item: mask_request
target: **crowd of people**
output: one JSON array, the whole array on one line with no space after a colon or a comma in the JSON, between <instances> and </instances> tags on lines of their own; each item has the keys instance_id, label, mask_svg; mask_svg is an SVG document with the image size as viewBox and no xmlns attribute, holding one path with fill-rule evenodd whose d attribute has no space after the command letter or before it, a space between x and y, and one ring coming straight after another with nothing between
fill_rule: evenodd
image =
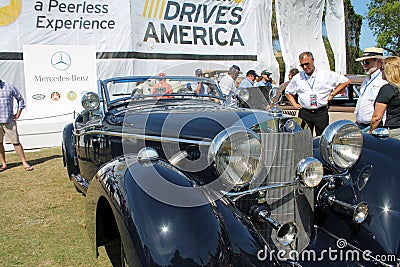
<instances>
[{"instance_id":1,"label":"crowd of people","mask_svg":"<svg viewBox=\"0 0 400 267\"><path fill-rule=\"evenodd\" d=\"M360 61L367 76L360 87L360 94L355 109L356 124L370 133L379 126L393 130L400 129L400 57L393 56L383 57L383 48L371 47L364 49L362 56L355 61ZM298 115L304 122L303 128L306 124L312 132L320 136L329 123L328 105L336 95L343 94L351 82L348 78L333 71L315 67L314 57L311 52L306 51L299 54L299 67L303 70L299 71L296 67L290 70L288 76L289 80L278 87L295 109L299 110ZM268 86L277 86L271 77L271 71L263 70L259 76L254 69L247 70L245 77L237 88L234 82L242 72L236 64L229 68L228 74L220 81L219 85L229 106L237 106L235 96L241 88Z\"/></svg>"}]
</instances>

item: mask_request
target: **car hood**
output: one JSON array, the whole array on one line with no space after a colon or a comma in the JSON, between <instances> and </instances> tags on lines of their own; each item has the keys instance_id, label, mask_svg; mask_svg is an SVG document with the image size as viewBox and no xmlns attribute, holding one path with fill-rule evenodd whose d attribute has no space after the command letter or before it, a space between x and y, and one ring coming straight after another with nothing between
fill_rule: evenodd
<instances>
[{"instance_id":1,"label":"car hood","mask_svg":"<svg viewBox=\"0 0 400 267\"><path fill-rule=\"evenodd\" d=\"M259 123L273 119L267 112L236 108L229 108L217 105L206 105L183 106L175 105L173 106L167 105L152 107L151 110L141 108L141 110L133 109L128 110L120 120L123 120L123 133L143 134L153 136L159 136L171 138L180 138L200 140L209 139L213 139L218 133L227 128L234 126L250 128Z\"/></svg>"}]
</instances>

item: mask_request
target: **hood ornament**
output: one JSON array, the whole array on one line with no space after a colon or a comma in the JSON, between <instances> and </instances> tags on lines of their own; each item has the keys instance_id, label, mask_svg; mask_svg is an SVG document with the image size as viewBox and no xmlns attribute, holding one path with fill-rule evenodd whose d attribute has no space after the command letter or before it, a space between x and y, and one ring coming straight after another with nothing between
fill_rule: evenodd
<instances>
[{"instance_id":1,"label":"hood ornament","mask_svg":"<svg viewBox=\"0 0 400 267\"><path fill-rule=\"evenodd\" d=\"M276 117L281 117L283 114L282 110L278 107L278 105L282 98L282 91L277 87L275 87L270 90L269 95L270 106L271 108L267 111L271 116Z\"/></svg>"}]
</instances>

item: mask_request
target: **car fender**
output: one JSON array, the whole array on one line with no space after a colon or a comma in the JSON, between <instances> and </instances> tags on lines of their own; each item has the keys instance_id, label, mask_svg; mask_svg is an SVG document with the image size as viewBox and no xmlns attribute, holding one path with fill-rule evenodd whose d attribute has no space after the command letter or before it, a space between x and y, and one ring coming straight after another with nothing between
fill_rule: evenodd
<instances>
[{"instance_id":1,"label":"car fender","mask_svg":"<svg viewBox=\"0 0 400 267\"><path fill-rule=\"evenodd\" d=\"M325 207L319 217L319 225L341 238L351 241L352 244L363 250L369 250L378 255L396 255L398 259L400 255L399 245L400 243L400 231L398 224L400 213L400 201L398 197L400 185L400 140L392 138L379 138L369 134L363 134L364 145L360 158L350 171L348 181L344 181L343 185L336 188L335 194L337 198L348 203L356 204L365 201L368 205L369 210L367 219L361 224L357 224L351 221L351 218L342 215L330 207ZM320 158L319 149L315 146L314 155ZM317 146L317 141L313 144Z\"/></svg>"},{"instance_id":2,"label":"car fender","mask_svg":"<svg viewBox=\"0 0 400 267\"><path fill-rule=\"evenodd\" d=\"M74 144L73 126L72 122L64 127L62 137L62 148L63 162L65 167L67 167L68 174L70 178L74 175L78 174L79 172L79 167L76 162L77 162L76 157L76 152Z\"/></svg>"},{"instance_id":3,"label":"car fender","mask_svg":"<svg viewBox=\"0 0 400 267\"><path fill-rule=\"evenodd\" d=\"M194 184L186 175L164 161L158 160L145 163L132 159L128 164L125 158L120 158L102 167L96 176L91 182L87 193L88 203L87 215L88 221L87 225L89 234L95 242L95 248L107 242L105 235L111 238L115 238L116 234L104 233L99 234L100 229L96 229L104 222L99 222L99 202L107 202L111 208L125 252L128 263L134 266L201 266L205 265L224 266L272 266L276 263L276 259L270 255L266 255L262 261L257 258L259 251L265 249L265 242L253 225L245 216L238 211L230 201L224 198L215 201L206 199L210 196L194 189L190 194L175 197L186 198L186 202L204 200L204 204L193 206L174 205L163 202L158 196L154 196L152 192L146 191L146 183L160 191L166 191L166 187L156 184L158 179L181 188L193 188ZM102 226L103 231L107 231L107 227ZM158 177L153 177L157 173Z\"/></svg>"}]
</instances>

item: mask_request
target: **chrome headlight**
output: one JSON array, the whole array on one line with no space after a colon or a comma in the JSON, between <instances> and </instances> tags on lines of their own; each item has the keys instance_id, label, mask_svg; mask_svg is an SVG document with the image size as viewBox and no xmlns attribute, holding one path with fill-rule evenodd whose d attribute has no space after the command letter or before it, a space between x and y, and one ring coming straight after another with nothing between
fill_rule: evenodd
<instances>
[{"instance_id":1,"label":"chrome headlight","mask_svg":"<svg viewBox=\"0 0 400 267\"><path fill-rule=\"evenodd\" d=\"M214 162L218 173L223 182L229 186L240 187L249 183L260 171L259 164L261 156L261 141L257 134L250 130L240 127L231 127L218 134L213 140L208 153L210 162Z\"/></svg>"},{"instance_id":2,"label":"chrome headlight","mask_svg":"<svg viewBox=\"0 0 400 267\"><path fill-rule=\"evenodd\" d=\"M314 187L318 185L321 181L323 177L323 166L321 162L315 158L311 157L309 157L302 160L297 164L296 171L296 176L301 179L299 180L303 183L308 187Z\"/></svg>"},{"instance_id":3,"label":"chrome headlight","mask_svg":"<svg viewBox=\"0 0 400 267\"><path fill-rule=\"evenodd\" d=\"M351 121L347 120L340 120L329 125L324 131L319 142L320 152L324 161L336 169L341 170L352 167L360 157L363 145L363 137L361 131L357 125Z\"/></svg>"},{"instance_id":4,"label":"chrome headlight","mask_svg":"<svg viewBox=\"0 0 400 267\"><path fill-rule=\"evenodd\" d=\"M91 92L86 92L82 97L81 103L84 109L88 111L92 111L97 110L100 104L99 96L95 93Z\"/></svg>"},{"instance_id":5,"label":"chrome headlight","mask_svg":"<svg viewBox=\"0 0 400 267\"><path fill-rule=\"evenodd\" d=\"M243 101L247 102L249 100L250 96L249 89L245 88L241 89L240 89L238 93L238 97Z\"/></svg>"}]
</instances>

